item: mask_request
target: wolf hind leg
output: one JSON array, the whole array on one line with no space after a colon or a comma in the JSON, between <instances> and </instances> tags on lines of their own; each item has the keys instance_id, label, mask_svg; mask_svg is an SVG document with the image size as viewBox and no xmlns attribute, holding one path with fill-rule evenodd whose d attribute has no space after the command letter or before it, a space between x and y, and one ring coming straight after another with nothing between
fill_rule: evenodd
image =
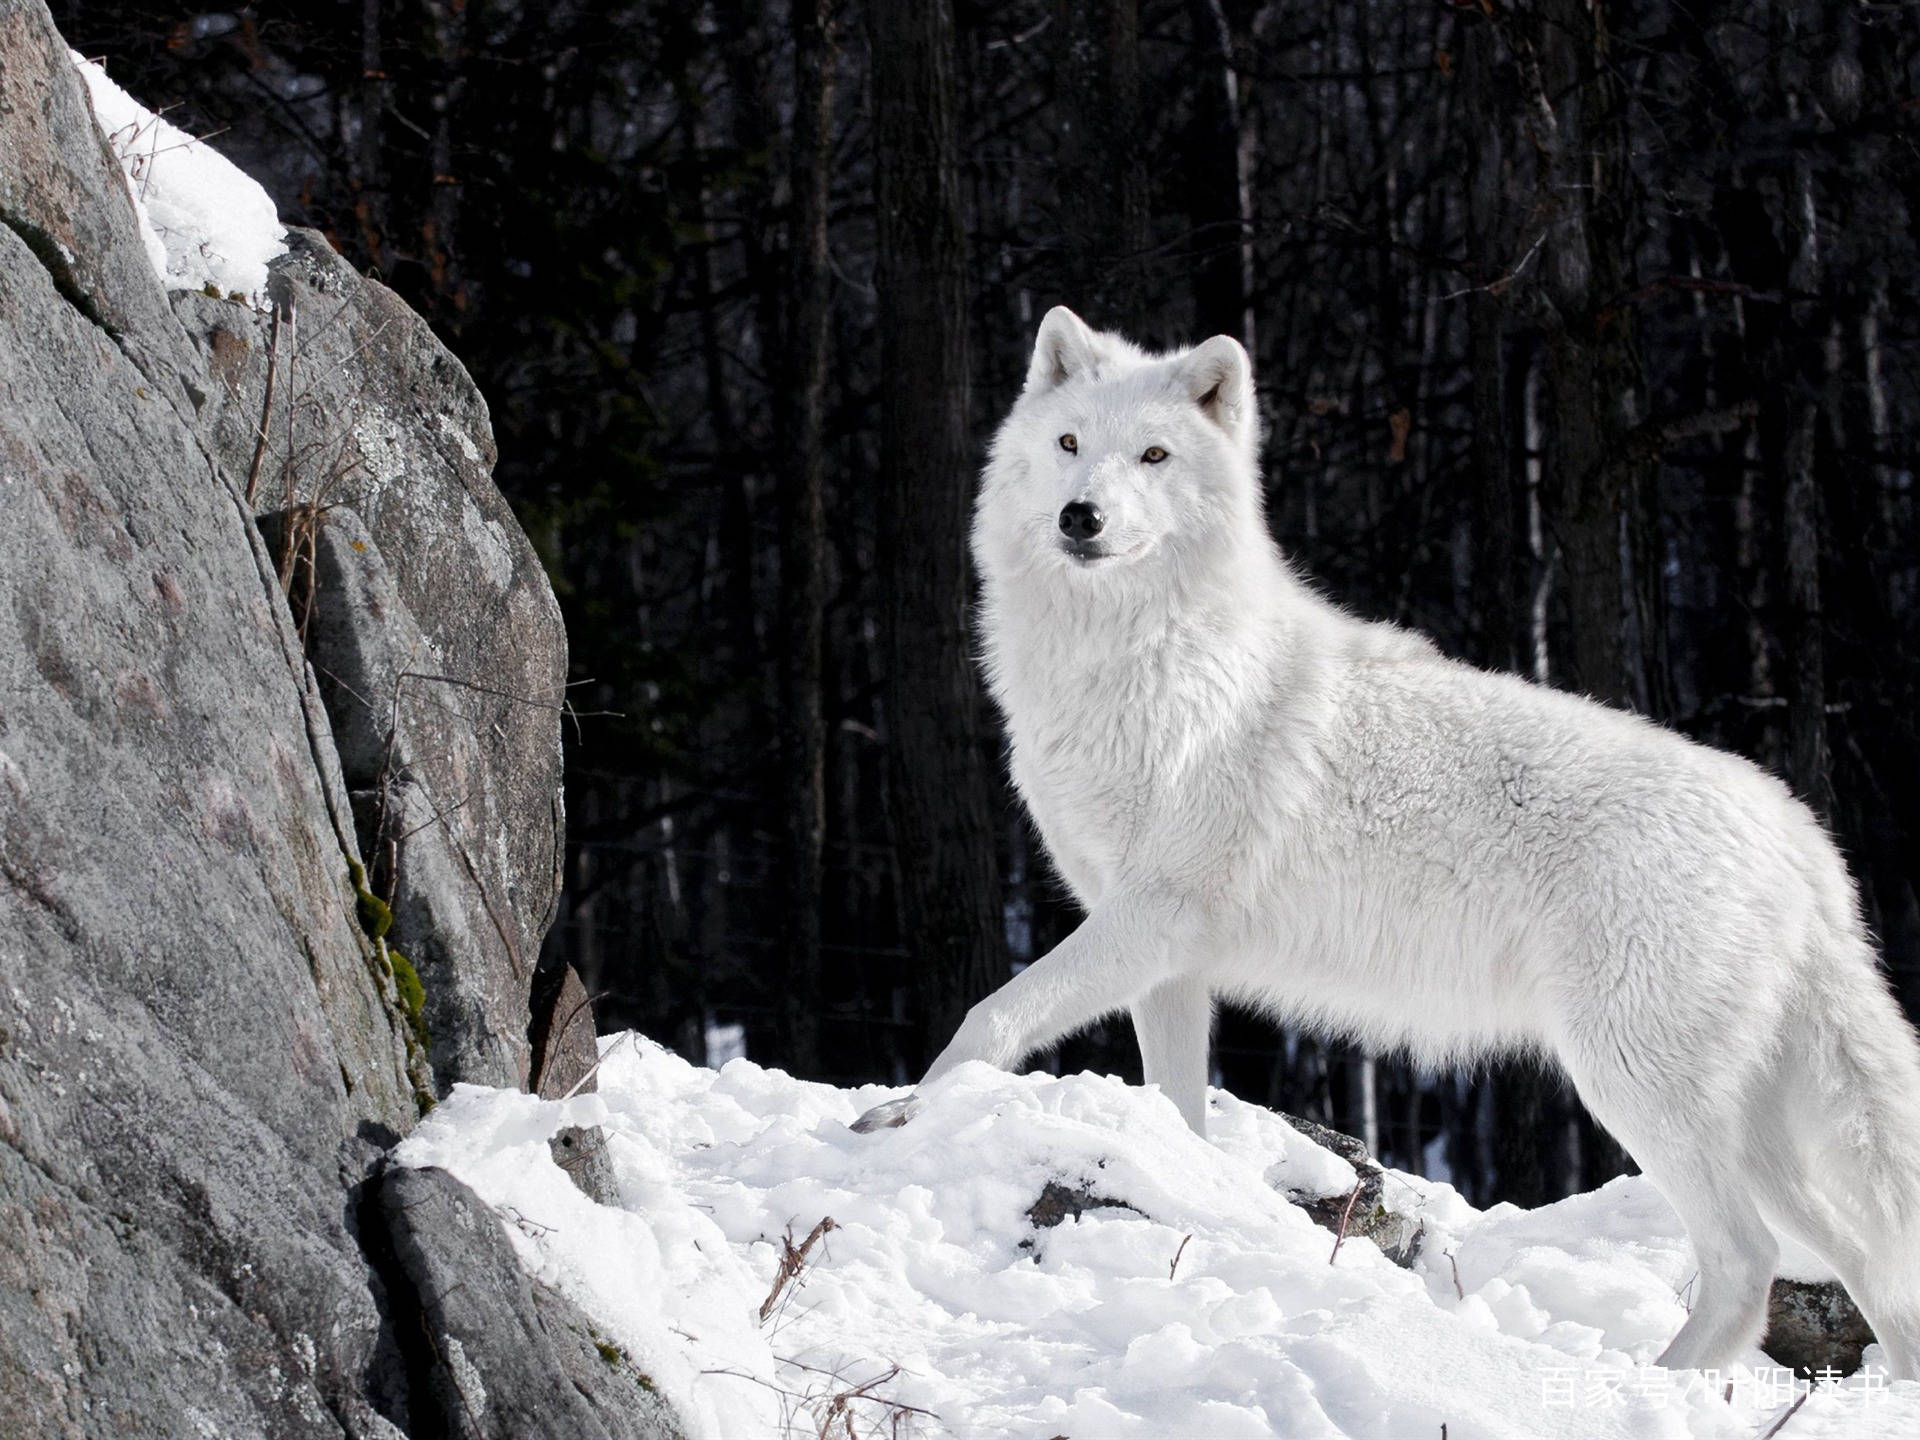
<instances>
[{"instance_id":1,"label":"wolf hind leg","mask_svg":"<svg viewBox=\"0 0 1920 1440\"><path fill-rule=\"evenodd\" d=\"M1132 1004L1130 1011L1141 1055L1145 1082L1159 1086L1196 1134L1205 1135L1210 1030L1212 1018L1211 998L1206 982L1199 977L1179 976L1162 982Z\"/></svg>"},{"instance_id":2,"label":"wolf hind leg","mask_svg":"<svg viewBox=\"0 0 1920 1440\"><path fill-rule=\"evenodd\" d=\"M1857 1278L1845 1275L1842 1279L1886 1353L1890 1378L1897 1380L1920 1380L1920 1268L1908 1253L1890 1263L1869 1263Z\"/></svg>"},{"instance_id":3,"label":"wolf hind leg","mask_svg":"<svg viewBox=\"0 0 1920 1440\"><path fill-rule=\"evenodd\" d=\"M1722 1367L1758 1343L1766 1327L1768 1296L1778 1256L1778 1243L1747 1190L1735 1176L1712 1167L1683 1165L1666 1169L1642 1162L1681 1218L1693 1247L1699 1273L1691 1314L1655 1363L1670 1369Z\"/></svg>"},{"instance_id":4,"label":"wolf hind leg","mask_svg":"<svg viewBox=\"0 0 1920 1440\"><path fill-rule=\"evenodd\" d=\"M1757 1203L1739 1137L1746 1132L1738 1119L1695 1114L1687 1124L1675 1096L1632 1085L1623 1071L1589 1067L1583 1075L1572 1065L1576 1088L1592 1112L1625 1146L1682 1220L1698 1267L1690 1315L1655 1363L1670 1369L1719 1368L1759 1342L1767 1321L1767 1302L1780 1247Z\"/></svg>"}]
</instances>

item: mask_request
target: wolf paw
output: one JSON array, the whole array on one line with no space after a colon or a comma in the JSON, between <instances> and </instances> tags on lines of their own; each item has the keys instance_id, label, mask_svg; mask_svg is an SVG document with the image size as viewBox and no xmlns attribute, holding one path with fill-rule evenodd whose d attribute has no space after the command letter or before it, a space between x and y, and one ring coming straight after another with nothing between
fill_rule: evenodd
<instances>
[{"instance_id":1,"label":"wolf paw","mask_svg":"<svg viewBox=\"0 0 1920 1440\"><path fill-rule=\"evenodd\" d=\"M853 1122L851 1129L857 1133L870 1133L879 1129L896 1127L906 1123L919 1113L924 1104L917 1094L910 1093L902 1098L884 1103L869 1110Z\"/></svg>"}]
</instances>

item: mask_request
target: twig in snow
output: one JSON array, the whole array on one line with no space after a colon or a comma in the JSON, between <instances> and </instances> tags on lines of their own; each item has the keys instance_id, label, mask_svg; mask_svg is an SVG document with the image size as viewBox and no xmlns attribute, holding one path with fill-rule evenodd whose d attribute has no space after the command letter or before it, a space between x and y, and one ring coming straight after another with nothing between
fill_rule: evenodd
<instances>
[{"instance_id":1,"label":"twig in snow","mask_svg":"<svg viewBox=\"0 0 1920 1440\"><path fill-rule=\"evenodd\" d=\"M1464 1293L1457 1267L1457 1259L1454 1251L1448 1250L1447 1255L1452 1273L1452 1278L1457 1297L1464 1301Z\"/></svg>"},{"instance_id":2,"label":"twig in snow","mask_svg":"<svg viewBox=\"0 0 1920 1440\"><path fill-rule=\"evenodd\" d=\"M1365 1183L1362 1179L1358 1180L1343 1209L1334 1246L1329 1258L1329 1265L1334 1263L1345 1237L1353 1209Z\"/></svg>"},{"instance_id":3,"label":"twig in snow","mask_svg":"<svg viewBox=\"0 0 1920 1440\"><path fill-rule=\"evenodd\" d=\"M493 1207L496 1212L530 1238L537 1240L555 1232L556 1228L534 1220L526 1216L515 1207L503 1204Z\"/></svg>"},{"instance_id":4,"label":"twig in snow","mask_svg":"<svg viewBox=\"0 0 1920 1440\"><path fill-rule=\"evenodd\" d=\"M814 1245L827 1233L837 1228L837 1223L829 1216L819 1221L798 1248L794 1246L790 1225L783 1239L783 1253L773 1286L759 1310L759 1320L763 1324L772 1313L788 1285L800 1274Z\"/></svg>"},{"instance_id":5,"label":"twig in snow","mask_svg":"<svg viewBox=\"0 0 1920 1440\"><path fill-rule=\"evenodd\" d=\"M1760 1436L1758 1440L1773 1440L1792 1417L1807 1401L1811 1393L1811 1389L1801 1393L1787 1410Z\"/></svg>"},{"instance_id":6,"label":"twig in snow","mask_svg":"<svg viewBox=\"0 0 1920 1440\"><path fill-rule=\"evenodd\" d=\"M850 1440L857 1440L853 1427L852 1401L864 1401L884 1407L884 1416L894 1434L898 1434L900 1421L909 1415L921 1415L935 1420L939 1418L935 1412L897 1400L871 1394L872 1390L898 1377L902 1368L894 1363L884 1372L861 1384L837 1391L829 1391L823 1397L811 1389L799 1398L810 1408L824 1397L828 1408L817 1426L817 1440L826 1440L836 1420L840 1422ZM795 1358L780 1357L779 1364L825 1377L843 1386L849 1385L849 1377L841 1372L807 1364Z\"/></svg>"},{"instance_id":7,"label":"twig in snow","mask_svg":"<svg viewBox=\"0 0 1920 1440\"><path fill-rule=\"evenodd\" d=\"M624 1030L608 1048L560 1099L564 1101L572 1098L588 1080L596 1074L601 1065L633 1032Z\"/></svg>"},{"instance_id":8,"label":"twig in snow","mask_svg":"<svg viewBox=\"0 0 1920 1440\"><path fill-rule=\"evenodd\" d=\"M1186 1247L1193 1237L1189 1232L1182 1240L1170 1264L1169 1271L1169 1280L1173 1279L1178 1265Z\"/></svg>"},{"instance_id":9,"label":"twig in snow","mask_svg":"<svg viewBox=\"0 0 1920 1440\"><path fill-rule=\"evenodd\" d=\"M843 1422L848 1440L855 1440L851 1407L857 1400L872 1400L887 1407L890 1413L897 1415L902 1412L927 1414L928 1412L890 1400L877 1399L867 1393L874 1387L892 1380L900 1373L897 1365L861 1385L831 1395L819 1423L817 1433L818 1440L828 1440L837 1420Z\"/></svg>"},{"instance_id":10,"label":"twig in snow","mask_svg":"<svg viewBox=\"0 0 1920 1440\"><path fill-rule=\"evenodd\" d=\"M897 1364L862 1384L850 1385L847 1375L786 1357L777 1357L778 1364L830 1379L841 1389L811 1386L803 1391L729 1367L708 1367L699 1372L704 1375L723 1375L746 1380L774 1392L782 1401L781 1435L790 1437L804 1432L799 1429L803 1412L816 1411L821 1417L813 1422L815 1440L827 1440L835 1423L842 1427L840 1433L855 1438L853 1404L862 1401L883 1408L882 1420L888 1422L891 1433L897 1437L901 1420L915 1414L938 1422L938 1413L869 1392L894 1379L902 1372ZM877 1424L869 1433L878 1434ZM817 1409L824 1402L825 1410Z\"/></svg>"}]
</instances>

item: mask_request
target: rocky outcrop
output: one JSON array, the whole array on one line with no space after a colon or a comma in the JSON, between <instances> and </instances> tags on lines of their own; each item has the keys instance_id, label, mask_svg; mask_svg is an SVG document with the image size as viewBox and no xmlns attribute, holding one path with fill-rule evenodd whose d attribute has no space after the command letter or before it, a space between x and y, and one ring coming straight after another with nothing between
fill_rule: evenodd
<instances>
[{"instance_id":1,"label":"rocky outcrop","mask_svg":"<svg viewBox=\"0 0 1920 1440\"><path fill-rule=\"evenodd\" d=\"M426 1410L394 1316L420 1311L419 1269L374 1263L400 1245L379 1157L451 1079L523 1083L532 960L554 906L564 639L534 553L486 476L492 457L484 407L462 369L398 301L304 236L275 268L275 294L297 317L274 359L271 318L198 295L165 300L139 242L128 188L94 129L83 89L39 0L0 0L0 833L0 1428L9 1436L393 1436ZM546 1403L555 1380L518 1330L488 1345L457 1327L497 1410ZM500 1234L444 1253L432 1274L473 1289L527 1286ZM614 1372L592 1347L550 1350L570 1392L588 1362ZM570 1433L669 1434L644 1403L628 1426ZM576 1321L535 1287L532 1312L565 1329ZM254 453L262 413L292 448ZM501 1221L470 1205L468 1235Z\"/></svg>"},{"instance_id":2,"label":"rocky outcrop","mask_svg":"<svg viewBox=\"0 0 1920 1440\"><path fill-rule=\"evenodd\" d=\"M495 456L485 403L461 366L392 292L361 277L313 233L293 231L268 280L277 318L188 291L173 302L214 379L202 426L215 461L242 482L267 525L333 728L373 892L393 913L388 940L420 978L426 1047L438 1091L457 1081L523 1087L529 1076L526 999L541 941L557 907L561 858L560 716L565 699L565 637L557 606L536 554L489 477Z\"/></svg>"}]
</instances>

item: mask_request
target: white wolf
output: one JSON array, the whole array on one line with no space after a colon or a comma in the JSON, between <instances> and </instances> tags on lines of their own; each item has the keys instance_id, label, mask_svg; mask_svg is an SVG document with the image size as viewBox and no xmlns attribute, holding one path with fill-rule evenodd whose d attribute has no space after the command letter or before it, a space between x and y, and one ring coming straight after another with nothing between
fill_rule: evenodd
<instances>
[{"instance_id":1,"label":"white wolf","mask_svg":"<svg viewBox=\"0 0 1920 1440\"><path fill-rule=\"evenodd\" d=\"M1554 1055L1593 1114L1625 1145L1685 1221L1701 1274L1691 1315L1659 1360L1673 1368L1724 1365L1761 1337L1779 1228L1831 1263L1877 1332L1897 1377L1920 1378L1920 1049L1881 977L1843 862L1815 817L1755 765L1582 698L1448 660L1413 632L1351 618L1291 572L1263 522L1252 371L1241 345L1221 336L1188 351L1152 356L1056 307L1042 322L1024 391L992 444L973 525L987 672L1010 734L1012 778L1087 918L1068 940L973 1008L922 1084L971 1059L1005 1066L1116 1009L1130 1009L1147 1077L1204 1133L1211 997L1226 996L1438 1065L1506 1049ZM869 1111L858 1128L900 1123L918 1107L913 1095Z\"/></svg>"}]
</instances>

